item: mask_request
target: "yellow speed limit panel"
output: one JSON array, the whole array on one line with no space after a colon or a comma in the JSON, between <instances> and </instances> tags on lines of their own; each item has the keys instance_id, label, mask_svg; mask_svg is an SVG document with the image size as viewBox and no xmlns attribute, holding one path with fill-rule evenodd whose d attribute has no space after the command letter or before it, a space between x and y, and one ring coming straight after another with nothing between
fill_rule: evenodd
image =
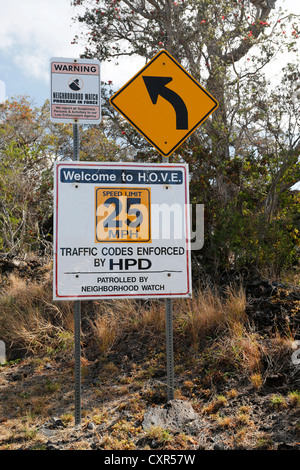
<instances>
[{"instance_id":1,"label":"yellow speed limit panel","mask_svg":"<svg viewBox=\"0 0 300 470\"><path fill-rule=\"evenodd\" d=\"M96 222L95 239L96 243L121 242L151 242L151 192L150 188L145 188L103 187L95 187L96 211Z\"/></svg>"}]
</instances>

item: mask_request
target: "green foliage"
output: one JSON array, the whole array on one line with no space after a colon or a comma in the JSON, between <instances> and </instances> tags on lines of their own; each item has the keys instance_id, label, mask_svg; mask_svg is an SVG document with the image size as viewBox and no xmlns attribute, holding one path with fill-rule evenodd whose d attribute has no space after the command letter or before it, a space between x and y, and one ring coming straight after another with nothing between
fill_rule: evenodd
<instances>
[{"instance_id":1,"label":"green foliage","mask_svg":"<svg viewBox=\"0 0 300 470\"><path fill-rule=\"evenodd\" d=\"M52 253L52 238L53 230L52 223L53 201L53 162L59 159L73 158L73 142L72 125L53 124L50 120L49 107L48 101L40 108L33 106L27 98L20 97L15 99L8 100L0 107L0 252L14 256L27 253L48 254ZM105 135L103 126L89 126L80 129L81 141L80 158L84 160L103 161L111 161L121 157L126 158L117 144Z\"/></svg>"},{"instance_id":2,"label":"green foliage","mask_svg":"<svg viewBox=\"0 0 300 470\"><path fill-rule=\"evenodd\" d=\"M0 134L1 138L0 151L0 189L1 193L0 210L0 250L15 255L26 247L28 251L33 251L38 248L38 243L42 238L40 232L42 224L49 216L51 212L50 205L52 184L47 161L47 106L35 110L25 98L5 102L0 108Z\"/></svg>"},{"instance_id":3,"label":"green foliage","mask_svg":"<svg viewBox=\"0 0 300 470\"><path fill-rule=\"evenodd\" d=\"M223 163L224 172L220 175L208 162L213 160L213 155L205 154L202 148L194 150L192 157L185 157L189 164L192 176L191 189L191 202L196 203L203 203L205 207L205 240L203 261L212 269L237 269L254 266L261 268L270 268L276 273L293 265L297 259L299 248L300 210L300 196L298 191L292 191L288 189L292 182L288 184L289 178L288 172L284 174L281 184L289 187L284 191L280 191L280 185L272 187L273 182L270 176L274 162L266 160L264 156L256 157L252 154L233 158L229 161ZM268 198L273 197L271 210L267 204Z\"/></svg>"}]
</instances>

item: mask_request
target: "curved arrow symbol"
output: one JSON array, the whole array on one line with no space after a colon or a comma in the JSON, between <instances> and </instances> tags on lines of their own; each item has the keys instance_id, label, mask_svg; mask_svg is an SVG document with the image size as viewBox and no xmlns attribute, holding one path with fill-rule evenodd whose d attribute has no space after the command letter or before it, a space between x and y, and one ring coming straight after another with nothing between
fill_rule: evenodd
<instances>
[{"instance_id":1,"label":"curved arrow symbol","mask_svg":"<svg viewBox=\"0 0 300 470\"><path fill-rule=\"evenodd\" d=\"M175 110L176 116L176 129L188 129L188 115L187 108L183 100L177 93L170 89L165 86L168 83L174 79L171 77L149 76L143 76L143 79L150 97L153 104L156 104L159 95L168 101L172 105Z\"/></svg>"}]
</instances>

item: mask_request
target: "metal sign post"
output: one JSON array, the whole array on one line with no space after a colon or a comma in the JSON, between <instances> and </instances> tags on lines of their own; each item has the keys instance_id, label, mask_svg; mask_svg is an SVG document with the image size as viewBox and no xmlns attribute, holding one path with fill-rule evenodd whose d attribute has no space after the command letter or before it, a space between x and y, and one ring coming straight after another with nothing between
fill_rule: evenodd
<instances>
[{"instance_id":1,"label":"metal sign post","mask_svg":"<svg viewBox=\"0 0 300 470\"><path fill-rule=\"evenodd\" d=\"M166 316L166 347L167 369L167 401L174 399L174 364L173 341L173 320L172 303L172 299L168 298L165 302ZM162 161L163 163L168 162L168 158L163 156Z\"/></svg>"},{"instance_id":2,"label":"metal sign post","mask_svg":"<svg viewBox=\"0 0 300 470\"><path fill-rule=\"evenodd\" d=\"M59 123L73 123L73 160L79 161L79 123L94 124L99 124L101 121L101 105L100 100L101 94L100 63L98 60L90 59L85 59L63 58L59 57L50 59L50 73L51 81L50 104L50 120ZM81 302L75 299L74 305L75 377L75 426L81 424ZM54 255L54 261L58 255L57 250Z\"/></svg>"},{"instance_id":3,"label":"metal sign post","mask_svg":"<svg viewBox=\"0 0 300 470\"><path fill-rule=\"evenodd\" d=\"M74 301L74 330L75 334L74 336L75 344L74 348L75 356L75 426L81 425L81 330L81 305L80 301Z\"/></svg>"},{"instance_id":4,"label":"metal sign post","mask_svg":"<svg viewBox=\"0 0 300 470\"><path fill-rule=\"evenodd\" d=\"M166 345L167 367L167 401L174 399L174 363L173 342L173 326L172 303L172 299L166 299Z\"/></svg>"},{"instance_id":5,"label":"metal sign post","mask_svg":"<svg viewBox=\"0 0 300 470\"><path fill-rule=\"evenodd\" d=\"M79 426L81 423L81 305L80 301L74 301L74 339L75 369L75 426ZM73 160L79 161L79 124L75 123L73 126Z\"/></svg>"},{"instance_id":6,"label":"metal sign post","mask_svg":"<svg viewBox=\"0 0 300 470\"><path fill-rule=\"evenodd\" d=\"M218 107L218 103L165 49L158 53L133 77L116 93L110 99L111 105L154 147L158 150L162 157L163 164L168 162L168 158L214 111ZM166 298L166 307L167 387L168 400L174 398L173 337L172 314L172 298Z\"/></svg>"}]
</instances>

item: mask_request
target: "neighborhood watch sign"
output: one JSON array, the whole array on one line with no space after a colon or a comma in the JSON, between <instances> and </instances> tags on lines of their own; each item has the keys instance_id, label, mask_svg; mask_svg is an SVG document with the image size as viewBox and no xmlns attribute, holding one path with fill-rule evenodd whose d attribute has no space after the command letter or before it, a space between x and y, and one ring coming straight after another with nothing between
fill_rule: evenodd
<instances>
[{"instance_id":1,"label":"neighborhood watch sign","mask_svg":"<svg viewBox=\"0 0 300 470\"><path fill-rule=\"evenodd\" d=\"M51 72L50 116L52 121L63 123L75 123L97 124L101 121L100 96L100 61L89 59L80 59L52 58L50 62Z\"/></svg>"},{"instance_id":2,"label":"neighborhood watch sign","mask_svg":"<svg viewBox=\"0 0 300 470\"><path fill-rule=\"evenodd\" d=\"M189 232L188 167L184 164L160 164L73 162L56 162L55 168L54 263L54 300L67 300L107 298L154 297L186 297L191 295L191 269L189 243Z\"/></svg>"}]
</instances>

